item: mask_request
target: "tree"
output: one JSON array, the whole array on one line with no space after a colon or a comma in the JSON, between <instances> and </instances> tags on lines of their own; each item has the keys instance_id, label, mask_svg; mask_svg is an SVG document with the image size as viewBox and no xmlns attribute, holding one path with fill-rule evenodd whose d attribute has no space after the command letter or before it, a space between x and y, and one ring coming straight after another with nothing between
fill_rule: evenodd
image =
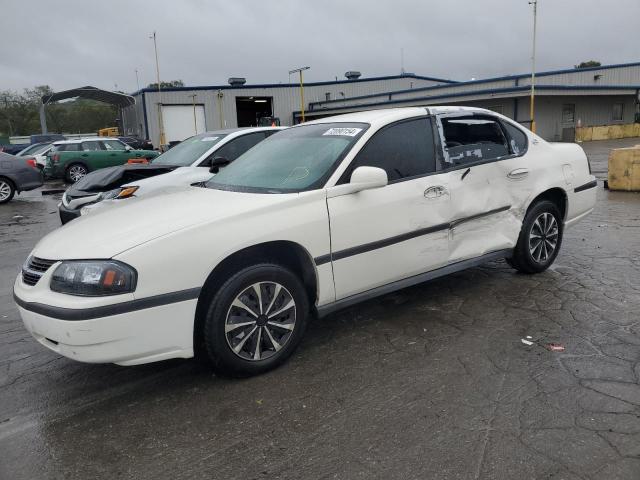
<instances>
[{"instance_id":1,"label":"tree","mask_svg":"<svg viewBox=\"0 0 640 480\"><path fill-rule=\"evenodd\" d=\"M184 87L184 82L181 80L173 80L169 81L161 81L160 83L161 89L175 87ZM156 83L153 83L149 84L147 88L152 89L157 89L158 87L157 81Z\"/></svg>"},{"instance_id":2,"label":"tree","mask_svg":"<svg viewBox=\"0 0 640 480\"><path fill-rule=\"evenodd\" d=\"M573 66L576 68L574 69L579 69L595 67L599 67L601 66L601 62L592 60L588 60L590 61L582 62L580 64Z\"/></svg>"},{"instance_id":3,"label":"tree","mask_svg":"<svg viewBox=\"0 0 640 480\"><path fill-rule=\"evenodd\" d=\"M87 99L78 98L70 101L47 104L45 110L48 128L51 132L66 133L87 133L96 132L101 128L116 125L118 110L115 106ZM31 89L24 89L22 94L12 91L0 91L0 135L16 136L33 134L40 132L40 119L39 114L42 96L53 93L52 89L47 85L35 87Z\"/></svg>"}]
</instances>

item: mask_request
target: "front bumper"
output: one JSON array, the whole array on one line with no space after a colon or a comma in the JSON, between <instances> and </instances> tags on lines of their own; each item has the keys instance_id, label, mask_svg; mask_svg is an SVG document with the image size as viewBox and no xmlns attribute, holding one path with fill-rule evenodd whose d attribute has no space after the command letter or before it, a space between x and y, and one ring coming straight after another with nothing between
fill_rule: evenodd
<instances>
[{"instance_id":1,"label":"front bumper","mask_svg":"<svg viewBox=\"0 0 640 480\"><path fill-rule=\"evenodd\" d=\"M70 296L49 291L48 285L53 265L34 287L23 283L20 274L14 285L14 298L25 327L39 343L63 356L82 362L97 363L115 363L121 365L133 365L158 361L173 358L189 358L193 356L193 328L197 298L111 315L87 319L81 319L81 312L107 305L115 305L113 297L91 298ZM54 305L76 319L68 320L57 318L34 311L40 308ZM74 304L86 306L91 305L89 309L68 308Z\"/></svg>"}]
</instances>

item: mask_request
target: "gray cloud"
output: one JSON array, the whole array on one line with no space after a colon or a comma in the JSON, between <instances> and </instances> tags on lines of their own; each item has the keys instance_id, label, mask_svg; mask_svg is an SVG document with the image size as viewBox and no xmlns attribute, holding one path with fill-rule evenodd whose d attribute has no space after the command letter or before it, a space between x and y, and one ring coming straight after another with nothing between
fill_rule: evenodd
<instances>
[{"instance_id":1,"label":"gray cloud","mask_svg":"<svg viewBox=\"0 0 640 480\"><path fill-rule=\"evenodd\" d=\"M229 76L246 76L249 83L287 82L289 69L307 64L312 67L305 77L309 81L329 80L351 69L361 70L364 76L395 74L400 72L400 50L404 47L405 71L458 80L527 72L530 68L531 30L531 7L526 0L273 0L91 1L4 0L0 17L0 89L19 89L45 83L58 90L89 84L108 89L136 90L135 69L139 71L141 86L156 80L152 41L148 37L153 30L157 30L162 80L181 79L188 85L224 84ZM640 61L640 30L636 24L640 14L640 0L539 0L538 70L565 68L584 60L595 59L607 64Z\"/></svg>"}]
</instances>

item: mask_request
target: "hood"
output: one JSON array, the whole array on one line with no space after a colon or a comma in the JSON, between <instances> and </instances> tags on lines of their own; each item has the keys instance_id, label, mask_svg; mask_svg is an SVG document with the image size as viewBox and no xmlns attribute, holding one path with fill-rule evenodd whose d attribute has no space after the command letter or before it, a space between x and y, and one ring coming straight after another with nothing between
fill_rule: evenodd
<instances>
[{"instance_id":1,"label":"hood","mask_svg":"<svg viewBox=\"0 0 640 480\"><path fill-rule=\"evenodd\" d=\"M135 164L110 167L94 171L84 177L67 189L67 196L71 198L75 198L108 191L121 186L126 183L130 183L140 179L143 179L172 171L176 167L167 165L137 165Z\"/></svg>"},{"instance_id":2,"label":"hood","mask_svg":"<svg viewBox=\"0 0 640 480\"><path fill-rule=\"evenodd\" d=\"M121 186L137 186L141 189L139 195L154 191L173 187L174 186L188 186L197 183L206 181L214 176L208 168L200 167L179 167L163 175L156 176L152 178L147 178L137 181L131 181Z\"/></svg>"},{"instance_id":3,"label":"hood","mask_svg":"<svg viewBox=\"0 0 640 480\"><path fill-rule=\"evenodd\" d=\"M53 260L110 258L124 251L144 243L194 225L219 221L251 211L265 208L297 198L298 194L263 194L232 192L198 187L174 187L142 197L131 199L97 213L80 217L45 236L36 246L32 254L38 257Z\"/></svg>"}]
</instances>

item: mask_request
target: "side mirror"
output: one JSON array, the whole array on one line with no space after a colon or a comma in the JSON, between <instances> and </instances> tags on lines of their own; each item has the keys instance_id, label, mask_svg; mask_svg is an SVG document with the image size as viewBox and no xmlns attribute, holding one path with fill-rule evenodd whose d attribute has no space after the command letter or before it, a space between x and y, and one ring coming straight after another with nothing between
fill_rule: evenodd
<instances>
[{"instance_id":1,"label":"side mirror","mask_svg":"<svg viewBox=\"0 0 640 480\"><path fill-rule=\"evenodd\" d=\"M356 168L352 174L349 183L333 187L328 190L328 196L333 197L351 194L365 190L378 188L386 186L388 183L388 178L385 170L377 167L362 166Z\"/></svg>"},{"instance_id":2,"label":"side mirror","mask_svg":"<svg viewBox=\"0 0 640 480\"><path fill-rule=\"evenodd\" d=\"M126 151L130 151L134 149L129 145L126 145L125 148Z\"/></svg>"},{"instance_id":3,"label":"side mirror","mask_svg":"<svg viewBox=\"0 0 640 480\"><path fill-rule=\"evenodd\" d=\"M220 168L229 164L230 162L229 160L223 157L214 157L210 164L209 172L214 174L218 173Z\"/></svg>"}]
</instances>

